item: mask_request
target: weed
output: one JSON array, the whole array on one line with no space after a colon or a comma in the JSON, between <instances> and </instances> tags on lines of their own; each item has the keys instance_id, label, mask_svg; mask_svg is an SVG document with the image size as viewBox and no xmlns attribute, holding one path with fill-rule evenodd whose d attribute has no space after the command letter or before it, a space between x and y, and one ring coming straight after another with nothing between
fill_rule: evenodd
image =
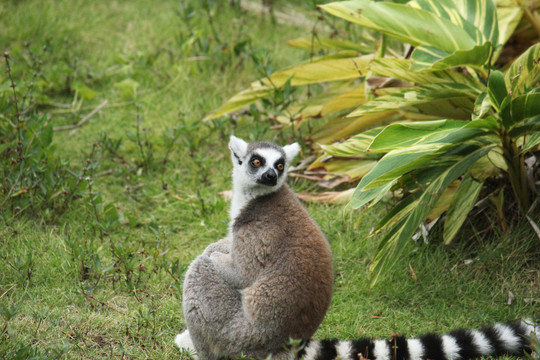
<instances>
[{"instance_id":1,"label":"weed","mask_svg":"<svg viewBox=\"0 0 540 360\"><path fill-rule=\"evenodd\" d=\"M128 132L128 139L132 141L135 144L138 151L139 158L136 163L139 168L146 172L154 165L154 154L153 147L149 139L149 129L142 127L144 117L141 113L141 108L140 104L136 104L136 124L134 132Z\"/></svg>"},{"instance_id":2,"label":"weed","mask_svg":"<svg viewBox=\"0 0 540 360\"><path fill-rule=\"evenodd\" d=\"M0 116L0 164L2 179L0 185L0 215L6 219L10 217L23 215L36 216L46 221L52 221L69 208L71 201L81 196L81 183L75 175L68 162L59 158L56 152L56 147L53 143L53 128L48 115L37 110L37 106L33 101L34 83L38 78L42 62L32 55L31 60L39 64L31 63L29 67L33 74L33 81L23 84L21 90L13 78L10 53L5 52L4 59L12 95L11 101L5 95L0 98L9 115Z\"/></svg>"},{"instance_id":3,"label":"weed","mask_svg":"<svg viewBox=\"0 0 540 360\"><path fill-rule=\"evenodd\" d=\"M34 257L32 250L28 250L27 253L20 256L15 257L13 261L6 259L6 263L12 268L16 271L19 276L19 279L22 284L28 284L28 287L31 283L31 281L35 264Z\"/></svg>"},{"instance_id":4,"label":"weed","mask_svg":"<svg viewBox=\"0 0 540 360\"><path fill-rule=\"evenodd\" d=\"M291 86L292 76L288 78L282 86L278 86L273 82L271 77L273 70L272 60L267 50L261 51L255 51L251 53L252 60L261 77L268 81L272 89L271 97L267 98L263 98L262 102L264 110L264 115L278 127L281 128L278 121L279 116L285 118L291 124L292 138L299 138L295 132L297 128L294 121L304 108L294 111L289 111L290 106L295 100L294 96L295 88ZM259 118L261 116L255 112ZM255 108L251 107L252 111Z\"/></svg>"},{"instance_id":5,"label":"weed","mask_svg":"<svg viewBox=\"0 0 540 360\"><path fill-rule=\"evenodd\" d=\"M9 338L10 336L8 329L9 322L13 320L18 314L20 310L21 303L14 303L8 306L0 302L0 315L2 316L3 320L2 330L0 335L1 335L2 342L6 337Z\"/></svg>"}]
</instances>

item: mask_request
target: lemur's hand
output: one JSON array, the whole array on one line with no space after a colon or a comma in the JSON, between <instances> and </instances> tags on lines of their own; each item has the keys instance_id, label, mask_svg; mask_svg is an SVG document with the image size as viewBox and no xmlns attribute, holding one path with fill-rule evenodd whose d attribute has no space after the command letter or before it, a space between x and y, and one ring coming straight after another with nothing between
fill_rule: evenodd
<instances>
[{"instance_id":1,"label":"lemur's hand","mask_svg":"<svg viewBox=\"0 0 540 360\"><path fill-rule=\"evenodd\" d=\"M246 287L242 279L235 268L231 255L227 253L222 253L217 251L212 253L209 257L213 264L216 269L216 271L223 279L227 283L233 287L240 289Z\"/></svg>"},{"instance_id":2,"label":"lemur's hand","mask_svg":"<svg viewBox=\"0 0 540 360\"><path fill-rule=\"evenodd\" d=\"M207 256L211 256L211 254L216 253L214 252L228 254L230 251L231 243L231 239L230 237L226 237L216 242L211 244L204 250L203 255Z\"/></svg>"},{"instance_id":3,"label":"lemur's hand","mask_svg":"<svg viewBox=\"0 0 540 360\"><path fill-rule=\"evenodd\" d=\"M214 251L209 256L213 263L216 268L220 273L224 271L233 271L232 257L227 253L223 253L218 251Z\"/></svg>"}]
</instances>

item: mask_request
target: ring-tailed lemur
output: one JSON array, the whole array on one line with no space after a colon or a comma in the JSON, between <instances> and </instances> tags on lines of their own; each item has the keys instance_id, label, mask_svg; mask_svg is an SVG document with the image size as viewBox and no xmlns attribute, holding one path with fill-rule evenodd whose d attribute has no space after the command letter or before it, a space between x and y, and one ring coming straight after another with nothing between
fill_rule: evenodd
<instances>
[{"instance_id":1,"label":"ring-tailed lemur","mask_svg":"<svg viewBox=\"0 0 540 360\"><path fill-rule=\"evenodd\" d=\"M445 335L428 334L415 339L394 336L391 340L378 340L364 339L352 341L324 340L304 340L296 350L283 350L290 339L310 339L323 319L331 299L333 277L331 252L327 241L318 227L285 183L286 173L290 162L300 150L297 143L282 147L268 142L248 143L232 135L229 145L233 164L233 194L230 212L231 220L228 236L210 246L192 262L185 276L183 295L183 311L188 330L177 336L175 341L178 346L196 352L201 359L217 359L245 355L263 360L272 353L273 359L303 358L307 360L363 360L431 359L435 360L468 359L483 356L495 356L507 353L522 354L530 347L530 334L540 334L536 324L529 320L507 324L499 324L480 330L456 330Z\"/></svg>"},{"instance_id":2,"label":"ring-tailed lemur","mask_svg":"<svg viewBox=\"0 0 540 360\"><path fill-rule=\"evenodd\" d=\"M193 345L201 359L227 358L243 354L257 358L265 358L270 354L284 353L283 348L290 338L307 339L311 337L322 321L330 303L333 283L332 257L329 244L320 229L285 183L287 170L290 162L298 153L301 147L296 143L282 147L268 142L258 142L248 143L232 135L229 144L233 165L233 193L230 213L231 219L228 236L208 248L192 262L185 276L183 292L183 305L184 317L189 331L177 336L176 342L180 347Z\"/></svg>"}]
</instances>

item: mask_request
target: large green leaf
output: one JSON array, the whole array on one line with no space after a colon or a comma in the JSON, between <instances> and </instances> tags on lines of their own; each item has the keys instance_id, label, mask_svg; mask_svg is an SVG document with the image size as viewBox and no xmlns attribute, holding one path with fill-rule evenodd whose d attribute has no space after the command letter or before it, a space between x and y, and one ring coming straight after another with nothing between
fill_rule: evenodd
<instances>
[{"instance_id":1,"label":"large green leaf","mask_svg":"<svg viewBox=\"0 0 540 360\"><path fill-rule=\"evenodd\" d=\"M363 158L333 158L323 155L311 163L305 174L315 176L321 181L321 175L327 183L319 182L321 186L332 188L344 182L351 182L356 181L369 172L377 162L376 158L371 158L367 157Z\"/></svg>"},{"instance_id":2,"label":"large green leaf","mask_svg":"<svg viewBox=\"0 0 540 360\"><path fill-rule=\"evenodd\" d=\"M411 193L406 196L402 199L374 226L373 234L377 234L386 229L387 229L403 219L406 216L417 206L418 194L416 193Z\"/></svg>"},{"instance_id":3,"label":"large green leaf","mask_svg":"<svg viewBox=\"0 0 540 360\"><path fill-rule=\"evenodd\" d=\"M420 145L429 145L434 143L447 144L458 144L475 137L491 134L495 134L498 129L494 118L490 118L473 121L439 120L430 121L398 123L389 125L375 137L368 150L371 151L386 151Z\"/></svg>"},{"instance_id":4,"label":"large green leaf","mask_svg":"<svg viewBox=\"0 0 540 360\"><path fill-rule=\"evenodd\" d=\"M395 225L399 221L406 216L418 205L416 201L421 195L420 189L428 186L431 181L445 171L448 167L433 167L429 168L419 169L413 173L402 176L399 180L399 186L402 191L407 194L404 198L399 201L375 226L372 234L376 234Z\"/></svg>"},{"instance_id":5,"label":"large green leaf","mask_svg":"<svg viewBox=\"0 0 540 360\"><path fill-rule=\"evenodd\" d=\"M466 219L470 211L474 206L482 188L483 184L474 180L471 176L466 176L461 183L453 197L445 221L443 236L445 244L449 244L454 238Z\"/></svg>"},{"instance_id":6,"label":"large green leaf","mask_svg":"<svg viewBox=\"0 0 540 360\"><path fill-rule=\"evenodd\" d=\"M371 207L375 204L389 191L397 180L396 178L395 180L376 188L371 189L367 190L360 189L359 187L356 188L352 198L349 203L348 206L354 209L357 209L371 202L372 202Z\"/></svg>"},{"instance_id":7,"label":"large green leaf","mask_svg":"<svg viewBox=\"0 0 540 360\"><path fill-rule=\"evenodd\" d=\"M417 47L423 45L435 47L449 53L462 49L472 49L476 44L475 39L470 36L466 30L446 19L440 17L436 14L409 6L399 4L383 2L376 2L365 0L336 2L320 6L322 9L336 16L371 29L376 30Z\"/></svg>"},{"instance_id":8,"label":"large green leaf","mask_svg":"<svg viewBox=\"0 0 540 360\"><path fill-rule=\"evenodd\" d=\"M296 105L289 106L284 112L289 117L278 116L278 121L289 124L290 122L290 117L294 117L295 121L295 126L298 126L305 121L312 117L320 118L332 113L344 110L358 105L364 102L365 94L363 83L356 86L341 85L335 87L329 86L329 90L308 98L307 100Z\"/></svg>"},{"instance_id":9,"label":"large green leaf","mask_svg":"<svg viewBox=\"0 0 540 360\"><path fill-rule=\"evenodd\" d=\"M472 120L477 120L485 116L491 109L491 103L490 98L486 90L478 96L476 100L475 99L474 109L471 116Z\"/></svg>"},{"instance_id":10,"label":"large green leaf","mask_svg":"<svg viewBox=\"0 0 540 360\"><path fill-rule=\"evenodd\" d=\"M389 95L379 97L371 101L367 102L349 114L349 116L357 116L384 111L396 110L408 107L412 107L423 104L428 104L439 99L442 103L438 104L437 114L430 114L435 116L446 117L444 115L453 111L455 106L455 101L463 105L470 104L470 111L473 110L474 100L480 93L480 89L472 88L467 85L456 83L439 83L437 84L400 89L399 91ZM463 104L462 100L467 100Z\"/></svg>"},{"instance_id":11,"label":"large green leaf","mask_svg":"<svg viewBox=\"0 0 540 360\"><path fill-rule=\"evenodd\" d=\"M540 132L540 112L539 115L529 119L529 120L518 125L514 127L509 131L509 135L514 138L525 135L526 136L530 136L537 132Z\"/></svg>"},{"instance_id":12,"label":"large green leaf","mask_svg":"<svg viewBox=\"0 0 540 360\"><path fill-rule=\"evenodd\" d=\"M523 15L523 7L518 5L513 4L513 6L509 7L505 7L499 6L497 7L499 35L499 45L504 45L510 38L514 32L520 21ZM502 46L499 48L502 49Z\"/></svg>"},{"instance_id":13,"label":"large green leaf","mask_svg":"<svg viewBox=\"0 0 540 360\"><path fill-rule=\"evenodd\" d=\"M378 58L371 61L369 68L374 75L396 78L415 84L426 85L442 83L456 83L465 85L471 88L483 89L483 85L473 78L456 71L447 70L437 71L416 71L412 69L412 64L410 60L393 58Z\"/></svg>"},{"instance_id":14,"label":"large green leaf","mask_svg":"<svg viewBox=\"0 0 540 360\"><path fill-rule=\"evenodd\" d=\"M286 70L274 73L270 77L260 80L265 84L274 86L280 88L291 78L291 85L294 86L304 85L329 81L349 80L358 78L364 76L369 63L373 58L372 54L358 57L348 58L332 59L321 61L305 63Z\"/></svg>"},{"instance_id":15,"label":"large green leaf","mask_svg":"<svg viewBox=\"0 0 540 360\"><path fill-rule=\"evenodd\" d=\"M480 158L485 155L493 148L489 146L480 148L465 156L454 164L432 181L422 194L417 201L418 204L411 213L396 224L381 241L378 252L370 268L372 275L372 285L379 279L380 274L391 268L418 227L425 219L429 214L443 192L452 182L460 176L472 165Z\"/></svg>"},{"instance_id":16,"label":"large green leaf","mask_svg":"<svg viewBox=\"0 0 540 360\"><path fill-rule=\"evenodd\" d=\"M435 144L419 145L408 148L392 150L385 155L366 176L363 177L358 186L362 191L372 189L383 185L394 180L407 172L423 167L428 167L440 165L444 162L451 161L441 156L444 152L442 149L444 144Z\"/></svg>"},{"instance_id":17,"label":"large green leaf","mask_svg":"<svg viewBox=\"0 0 540 360\"><path fill-rule=\"evenodd\" d=\"M493 119L484 119L471 122L455 121L428 122L425 128L421 128L422 123L410 124L391 124L374 138L369 150L382 151L394 150L389 151L377 164L370 173L364 176L357 187L368 190L379 186L410 171L424 167L431 167L444 165L454 160L455 156L459 156L459 146L466 140L475 139L486 146L496 142L483 137L492 133L490 127ZM411 125L419 127L404 127L403 125ZM399 133L403 134L403 138L399 139ZM437 127L430 131L428 127Z\"/></svg>"},{"instance_id":18,"label":"large green leaf","mask_svg":"<svg viewBox=\"0 0 540 360\"><path fill-rule=\"evenodd\" d=\"M322 105L321 112L321 116L325 116L331 113L345 109L356 107L360 105L365 102L366 98L365 93L365 88L363 83L353 90L347 91L336 96L326 102Z\"/></svg>"},{"instance_id":19,"label":"large green leaf","mask_svg":"<svg viewBox=\"0 0 540 360\"><path fill-rule=\"evenodd\" d=\"M281 88L289 81L292 86L297 86L323 82L355 79L363 76L367 70L368 63L372 58L372 56L362 56L350 58L331 58L298 65L289 69L277 72L268 77L252 83L249 88L237 94L230 99L216 111L205 118L205 120L210 120L231 112L238 110L261 99L270 96L275 88Z\"/></svg>"},{"instance_id":20,"label":"large green leaf","mask_svg":"<svg viewBox=\"0 0 540 360\"><path fill-rule=\"evenodd\" d=\"M501 110L503 102L508 95L508 92L505 83L504 75L499 71L492 71L489 77L487 86L488 94L492 104L498 112Z\"/></svg>"},{"instance_id":21,"label":"large green leaf","mask_svg":"<svg viewBox=\"0 0 540 360\"><path fill-rule=\"evenodd\" d=\"M526 141L523 147L522 152L524 152L529 151L536 147L540 145L540 131L537 131L529 136L526 140Z\"/></svg>"},{"instance_id":22,"label":"large green leaf","mask_svg":"<svg viewBox=\"0 0 540 360\"><path fill-rule=\"evenodd\" d=\"M370 145L369 150L385 151L413 146L420 144L428 144L440 141L451 132L459 128L466 126L468 122L464 121L439 120L434 121L412 122L398 123L387 126L382 132L378 134Z\"/></svg>"},{"instance_id":23,"label":"large green leaf","mask_svg":"<svg viewBox=\"0 0 540 360\"><path fill-rule=\"evenodd\" d=\"M524 52L516 61L514 61L505 74L505 80L507 89L515 96L521 95L527 92L536 86L538 86L540 74L540 43L537 43Z\"/></svg>"},{"instance_id":24,"label":"large green leaf","mask_svg":"<svg viewBox=\"0 0 540 360\"><path fill-rule=\"evenodd\" d=\"M311 137L317 144L331 144L359 133L359 132L384 121L389 121L396 116L396 111L387 111L359 117L340 117L334 118L325 123L322 127L314 131Z\"/></svg>"},{"instance_id":25,"label":"large green leaf","mask_svg":"<svg viewBox=\"0 0 540 360\"><path fill-rule=\"evenodd\" d=\"M448 0L444 2L455 5L458 11L466 21L474 25L482 33L484 41L488 41L495 45L499 43L499 30L497 9L495 3L491 0Z\"/></svg>"},{"instance_id":26,"label":"large green leaf","mask_svg":"<svg viewBox=\"0 0 540 360\"><path fill-rule=\"evenodd\" d=\"M457 98L439 99L428 102L423 102L410 106L403 107L399 109L399 113L406 119L413 121L432 120L446 118L460 120L470 120L471 116L471 112L474 107L474 99L466 97L455 97Z\"/></svg>"},{"instance_id":27,"label":"large green leaf","mask_svg":"<svg viewBox=\"0 0 540 360\"><path fill-rule=\"evenodd\" d=\"M486 10L489 3L494 11L495 7L491 1L469 0L467 6L463 6L462 2L458 0L416 0L409 3L410 5L433 13L440 17L448 20L465 30L472 39L474 39L478 45L491 38L486 36L479 30L485 24L482 20L482 16L486 17L489 23L493 23L493 13ZM490 33L489 28L487 33Z\"/></svg>"},{"instance_id":28,"label":"large green leaf","mask_svg":"<svg viewBox=\"0 0 540 360\"><path fill-rule=\"evenodd\" d=\"M490 0L413 0L408 5L428 11L440 17L449 21L463 29L474 42L474 46L460 47L450 51L435 44L417 47L411 57L414 69L446 69L461 66L470 66L483 67L491 57L494 46L498 44L498 36L499 38L496 5Z\"/></svg>"},{"instance_id":29,"label":"large green leaf","mask_svg":"<svg viewBox=\"0 0 540 360\"><path fill-rule=\"evenodd\" d=\"M494 48L499 42L499 34L496 8L492 0L462 0L450 1L418 0L410 2L409 6L398 4L357 0L328 4L321 6L324 10L350 21L381 32L416 46L411 57L414 70L430 69L441 70L461 66L474 66L482 69L492 57ZM393 21L399 17L400 21Z\"/></svg>"},{"instance_id":30,"label":"large green leaf","mask_svg":"<svg viewBox=\"0 0 540 360\"><path fill-rule=\"evenodd\" d=\"M479 68L481 68L487 65L493 50L491 42L487 42L482 44L476 45L469 49L461 50L457 50L453 52L446 52L435 47L429 46L431 47L424 46L416 48L411 55L412 67L415 70L423 70L427 69L438 70L442 70L462 66L473 66Z\"/></svg>"},{"instance_id":31,"label":"large green leaf","mask_svg":"<svg viewBox=\"0 0 540 360\"><path fill-rule=\"evenodd\" d=\"M532 117L540 116L540 93L536 92L514 97L511 102L511 110L512 114L511 116L513 124L517 124Z\"/></svg>"},{"instance_id":32,"label":"large green leaf","mask_svg":"<svg viewBox=\"0 0 540 360\"><path fill-rule=\"evenodd\" d=\"M322 148L326 154L333 156L340 157L349 157L366 154L369 146L372 142L375 137L382 131L382 128L375 128L362 132L347 140L341 143L334 144L330 145L322 145Z\"/></svg>"}]
</instances>

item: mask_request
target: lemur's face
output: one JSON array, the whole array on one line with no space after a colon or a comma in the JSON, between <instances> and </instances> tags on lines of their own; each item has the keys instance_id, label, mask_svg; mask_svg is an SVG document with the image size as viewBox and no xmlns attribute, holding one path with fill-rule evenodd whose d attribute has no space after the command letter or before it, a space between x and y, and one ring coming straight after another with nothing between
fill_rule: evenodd
<instances>
[{"instance_id":1,"label":"lemur's face","mask_svg":"<svg viewBox=\"0 0 540 360\"><path fill-rule=\"evenodd\" d=\"M285 168L286 167L285 156L282 152L269 148L260 148L253 151L249 156L249 158L245 167L247 173L249 177L254 183L267 186L276 186L280 178L283 177Z\"/></svg>"},{"instance_id":2,"label":"lemur's face","mask_svg":"<svg viewBox=\"0 0 540 360\"><path fill-rule=\"evenodd\" d=\"M231 135L231 140L229 145L234 166L234 171L233 176L243 184L252 187L256 187L260 186L278 189L284 182L289 161L296 156L300 148L298 144L296 143L282 147L272 143L266 142L256 142L248 143Z\"/></svg>"}]
</instances>

